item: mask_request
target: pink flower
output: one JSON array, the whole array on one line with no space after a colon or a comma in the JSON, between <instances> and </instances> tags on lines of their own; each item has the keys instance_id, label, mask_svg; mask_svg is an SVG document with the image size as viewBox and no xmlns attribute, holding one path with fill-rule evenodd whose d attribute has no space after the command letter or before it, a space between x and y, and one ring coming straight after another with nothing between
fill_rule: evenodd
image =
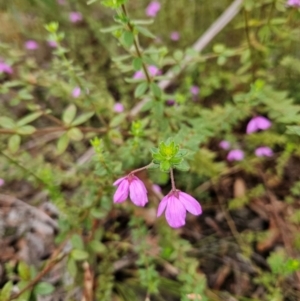
<instances>
[{"instance_id":1,"label":"pink flower","mask_svg":"<svg viewBox=\"0 0 300 301\"><path fill-rule=\"evenodd\" d=\"M121 203L125 201L128 197L128 195L129 195L132 202L137 206L145 206L148 201L147 195L147 191L143 182L138 178L132 174L127 175L129 176L123 177L114 182L113 186L118 186L118 187L114 195L114 203Z\"/></svg>"},{"instance_id":2,"label":"pink flower","mask_svg":"<svg viewBox=\"0 0 300 301\"><path fill-rule=\"evenodd\" d=\"M78 98L80 96L81 92L81 91L80 87L76 86L73 90L72 92L72 96L75 98Z\"/></svg>"},{"instance_id":3,"label":"pink flower","mask_svg":"<svg viewBox=\"0 0 300 301\"><path fill-rule=\"evenodd\" d=\"M50 40L47 42L50 47L52 48L56 48L57 47L57 43L54 41Z\"/></svg>"},{"instance_id":4,"label":"pink flower","mask_svg":"<svg viewBox=\"0 0 300 301\"><path fill-rule=\"evenodd\" d=\"M175 31L173 31L172 33L171 31L170 37L172 41L178 41L180 39L180 35L179 32Z\"/></svg>"},{"instance_id":5,"label":"pink flower","mask_svg":"<svg viewBox=\"0 0 300 301\"><path fill-rule=\"evenodd\" d=\"M33 40L29 40L25 42L25 48L29 50L35 50L39 48L39 46L37 42Z\"/></svg>"},{"instance_id":6,"label":"pink flower","mask_svg":"<svg viewBox=\"0 0 300 301\"><path fill-rule=\"evenodd\" d=\"M265 117L261 116L257 116L253 118L252 118L249 122L246 129L246 133L249 134L255 132L256 132L259 130L264 130L268 129L271 125L272 124L270 120Z\"/></svg>"},{"instance_id":7,"label":"pink flower","mask_svg":"<svg viewBox=\"0 0 300 301\"><path fill-rule=\"evenodd\" d=\"M195 96L197 96L199 94L200 88L199 87L194 85L194 87L193 85L190 89L191 94Z\"/></svg>"},{"instance_id":8,"label":"pink flower","mask_svg":"<svg viewBox=\"0 0 300 301\"><path fill-rule=\"evenodd\" d=\"M156 66L152 65L151 65L148 67L148 71L150 75L154 77L155 76L161 74L161 72ZM134 79L144 79L145 77L144 72L141 70L137 71L136 71L133 76Z\"/></svg>"},{"instance_id":9,"label":"pink flower","mask_svg":"<svg viewBox=\"0 0 300 301\"><path fill-rule=\"evenodd\" d=\"M4 62L0 60L0 73L4 73L11 74L13 73L13 71L11 67L12 66L10 66Z\"/></svg>"},{"instance_id":10,"label":"pink flower","mask_svg":"<svg viewBox=\"0 0 300 301\"><path fill-rule=\"evenodd\" d=\"M73 23L76 23L82 21L83 17L82 19L82 14L79 12L70 12L69 16L69 20Z\"/></svg>"},{"instance_id":11,"label":"pink flower","mask_svg":"<svg viewBox=\"0 0 300 301\"><path fill-rule=\"evenodd\" d=\"M273 154L273 152L271 148L264 146L260 147L258 147L255 151L255 155L258 157L271 157Z\"/></svg>"},{"instance_id":12,"label":"pink flower","mask_svg":"<svg viewBox=\"0 0 300 301\"><path fill-rule=\"evenodd\" d=\"M114 108L113 107L114 112L120 113L124 111L124 107L122 103L118 102L119 103L115 103Z\"/></svg>"},{"instance_id":13,"label":"pink flower","mask_svg":"<svg viewBox=\"0 0 300 301\"><path fill-rule=\"evenodd\" d=\"M295 7L300 7L300 0L288 0L287 3L288 6Z\"/></svg>"},{"instance_id":14,"label":"pink flower","mask_svg":"<svg viewBox=\"0 0 300 301\"><path fill-rule=\"evenodd\" d=\"M242 150L238 149L233 149L235 150L232 150L228 153L227 158L228 161L239 161L243 160L244 156L244 152Z\"/></svg>"},{"instance_id":15,"label":"pink flower","mask_svg":"<svg viewBox=\"0 0 300 301\"><path fill-rule=\"evenodd\" d=\"M57 3L60 5L66 5L66 1L64 0L57 0Z\"/></svg>"},{"instance_id":16,"label":"pink flower","mask_svg":"<svg viewBox=\"0 0 300 301\"><path fill-rule=\"evenodd\" d=\"M5 182L1 177L0 179L0 187L4 185L5 183Z\"/></svg>"},{"instance_id":17,"label":"pink flower","mask_svg":"<svg viewBox=\"0 0 300 301\"><path fill-rule=\"evenodd\" d=\"M219 147L225 150L228 150L230 147L230 142L225 140L224 140L219 143Z\"/></svg>"},{"instance_id":18,"label":"pink flower","mask_svg":"<svg viewBox=\"0 0 300 301\"><path fill-rule=\"evenodd\" d=\"M171 192L162 199L159 205L157 213L158 218L164 211L166 208L166 214L165 212L166 219L169 225L174 228L178 228L185 225L186 211L187 211L194 215L201 215L202 211L201 207L197 200L191 196L185 193L177 190Z\"/></svg>"},{"instance_id":19,"label":"pink flower","mask_svg":"<svg viewBox=\"0 0 300 301\"><path fill-rule=\"evenodd\" d=\"M161 7L160 3L157 1L153 1L147 6L146 11L146 15L150 17L155 17L159 11Z\"/></svg>"},{"instance_id":20,"label":"pink flower","mask_svg":"<svg viewBox=\"0 0 300 301\"><path fill-rule=\"evenodd\" d=\"M156 184L153 184L152 186L152 190L156 193L161 193L162 191L160 186Z\"/></svg>"},{"instance_id":21,"label":"pink flower","mask_svg":"<svg viewBox=\"0 0 300 301\"><path fill-rule=\"evenodd\" d=\"M169 106L174 106L175 104L175 100L171 99L170 99L166 101L166 104Z\"/></svg>"}]
</instances>

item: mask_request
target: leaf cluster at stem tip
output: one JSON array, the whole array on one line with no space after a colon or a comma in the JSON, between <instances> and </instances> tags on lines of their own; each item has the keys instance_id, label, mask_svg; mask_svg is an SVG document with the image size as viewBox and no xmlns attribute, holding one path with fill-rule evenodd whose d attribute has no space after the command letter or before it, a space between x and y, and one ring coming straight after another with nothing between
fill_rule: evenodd
<instances>
[{"instance_id":1,"label":"leaf cluster at stem tip","mask_svg":"<svg viewBox=\"0 0 300 301\"><path fill-rule=\"evenodd\" d=\"M165 172L169 172L170 168L175 168L184 171L188 171L189 167L188 163L184 160L184 156L186 156L188 152L186 149L180 149L179 145L170 139L169 138L166 142L162 142L160 143L158 148L153 148L151 149L153 160L154 167L159 167L161 171Z\"/></svg>"}]
</instances>

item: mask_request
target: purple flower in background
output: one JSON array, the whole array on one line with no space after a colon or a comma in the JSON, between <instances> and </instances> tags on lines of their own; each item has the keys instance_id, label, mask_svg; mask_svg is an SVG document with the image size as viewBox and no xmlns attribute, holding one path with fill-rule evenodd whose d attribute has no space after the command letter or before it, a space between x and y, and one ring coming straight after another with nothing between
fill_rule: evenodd
<instances>
[{"instance_id":1,"label":"purple flower in background","mask_svg":"<svg viewBox=\"0 0 300 301\"><path fill-rule=\"evenodd\" d=\"M70 12L69 16L69 20L73 23L76 23L82 21L83 17L82 19L82 14L79 12Z\"/></svg>"},{"instance_id":2,"label":"purple flower in background","mask_svg":"<svg viewBox=\"0 0 300 301\"><path fill-rule=\"evenodd\" d=\"M227 158L228 161L240 161L244 159L244 152L242 150L238 149L233 149L235 150L232 150L228 153Z\"/></svg>"},{"instance_id":3,"label":"purple flower in background","mask_svg":"<svg viewBox=\"0 0 300 301\"><path fill-rule=\"evenodd\" d=\"M124 107L122 103L118 102L114 104L114 109L113 107L114 112L120 113L124 111Z\"/></svg>"},{"instance_id":4,"label":"purple flower in background","mask_svg":"<svg viewBox=\"0 0 300 301\"><path fill-rule=\"evenodd\" d=\"M49 47L54 48L58 47L57 46L57 43L54 41L51 40L47 41Z\"/></svg>"},{"instance_id":5,"label":"purple flower in background","mask_svg":"<svg viewBox=\"0 0 300 301\"><path fill-rule=\"evenodd\" d=\"M157 1L151 1L149 5L147 6L146 11L146 15L150 17L155 17L159 11L161 7L161 4Z\"/></svg>"},{"instance_id":6,"label":"purple flower in background","mask_svg":"<svg viewBox=\"0 0 300 301\"><path fill-rule=\"evenodd\" d=\"M152 190L156 193L161 193L162 191L160 186L156 184L153 184L152 186Z\"/></svg>"},{"instance_id":7,"label":"purple flower in background","mask_svg":"<svg viewBox=\"0 0 300 301\"><path fill-rule=\"evenodd\" d=\"M80 87L76 86L73 90L72 92L72 96L75 98L78 98L80 96L81 92L81 91Z\"/></svg>"},{"instance_id":8,"label":"purple flower in background","mask_svg":"<svg viewBox=\"0 0 300 301\"><path fill-rule=\"evenodd\" d=\"M33 40L29 40L25 42L25 48L28 50L35 50L39 48L39 46L37 42Z\"/></svg>"},{"instance_id":9,"label":"purple flower in background","mask_svg":"<svg viewBox=\"0 0 300 301\"><path fill-rule=\"evenodd\" d=\"M166 104L169 106L174 106L175 102L175 100L171 99L170 99L166 101Z\"/></svg>"},{"instance_id":10,"label":"purple flower in background","mask_svg":"<svg viewBox=\"0 0 300 301\"><path fill-rule=\"evenodd\" d=\"M225 150L228 150L230 147L230 142L225 140L224 140L219 143L219 147Z\"/></svg>"},{"instance_id":11,"label":"purple flower in background","mask_svg":"<svg viewBox=\"0 0 300 301\"><path fill-rule=\"evenodd\" d=\"M166 214L165 212L166 219L169 225L174 228L178 228L185 225L186 211L187 211L194 215L201 215L202 211L201 207L198 201L188 194L177 190L171 192L162 199L159 205L157 213L158 218L164 211L166 208Z\"/></svg>"},{"instance_id":12,"label":"purple flower in background","mask_svg":"<svg viewBox=\"0 0 300 301\"><path fill-rule=\"evenodd\" d=\"M300 0L288 0L287 3L288 6L295 7L300 7Z\"/></svg>"},{"instance_id":13,"label":"purple flower in background","mask_svg":"<svg viewBox=\"0 0 300 301\"><path fill-rule=\"evenodd\" d=\"M271 148L264 146L260 147L258 147L255 151L255 155L258 157L269 157L273 156L273 152Z\"/></svg>"},{"instance_id":14,"label":"purple flower in background","mask_svg":"<svg viewBox=\"0 0 300 301\"><path fill-rule=\"evenodd\" d=\"M200 90L201 89L197 86L193 85L190 89L191 94L195 96L197 96L199 94Z\"/></svg>"},{"instance_id":15,"label":"purple flower in background","mask_svg":"<svg viewBox=\"0 0 300 301\"><path fill-rule=\"evenodd\" d=\"M156 66L152 65L151 65L148 67L148 71L151 76L155 76L161 74L161 72ZM144 79L145 77L144 72L141 70L137 71L136 71L133 76L133 79Z\"/></svg>"},{"instance_id":16,"label":"purple flower in background","mask_svg":"<svg viewBox=\"0 0 300 301\"><path fill-rule=\"evenodd\" d=\"M5 183L5 182L1 177L0 179L0 187L4 185Z\"/></svg>"},{"instance_id":17,"label":"purple flower in background","mask_svg":"<svg viewBox=\"0 0 300 301\"><path fill-rule=\"evenodd\" d=\"M147 195L147 191L143 182L138 178L132 174L127 175L129 176L123 177L114 182L113 186L118 186L118 187L114 195L114 203L121 203L125 201L128 197L128 195L129 195L132 202L137 206L145 206L148 201Z\"/></svg>"},{"instance_id":18,"label":"purple flower in background","mask_svg":"<svg viewBox=\"0 0 300 301\"><path fill-rule=\"evenodd\" d=\"M13 72L12 68L8 64L4 62L0 59L0 73L3 73L12 74Z\"/></svg>"},{"instance_id":19,"label":"purple flower in background","mask_svg":"<svg viewBox=\"0 0 300 301\"><path fill-rule=\"evenodd\" d=\"M261 116L257 116L253 118L252 118L249 122L246 129L246 133L249 134L255 132L256 132L259 130L265 130L269 128L272 124L270 120L265 117Z\"/></svg>"},{"instance_id":20,"label":"purple flower in background","mask_svg":"<svg viewBox=\"0 0 300 301\"><path fill-rule=\"evenodd\" d=\"M175 31L173 31L172 33L171 31L170 38L172 41L178 41L180 39L180 35L179 32Z\"/></svg>"}]
</instances>

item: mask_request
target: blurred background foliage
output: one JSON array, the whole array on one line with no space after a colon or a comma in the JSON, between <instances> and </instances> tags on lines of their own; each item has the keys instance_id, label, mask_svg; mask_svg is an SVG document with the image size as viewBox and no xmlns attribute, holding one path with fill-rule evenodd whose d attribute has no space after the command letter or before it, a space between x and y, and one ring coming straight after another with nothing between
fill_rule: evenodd
<instances>
[{"instance_id":1,"label":"blurred background foliage","mask_svg":"<svg viewBox=\"0 0 300 301\"><path fill-rule=\"evenodd\" d=\"M161 8L151 24L145 13L149 0L126 1L126 7L131 20L145 20L143 26L152 32L138 31L139 43L149 65L154 65L162 72L152 80L158 84L170 69L177 73L165 91L140 87L143 81L132 79L137 67L130 41L122 39L124 28L110 31L106 29L117 24L114 19L118 11L102 5L101 1L67 0L16 0L0 2L0 60L12 68L12 72L0 72L0 176L6 183L0 187L0 300L126 300L242 300L299 300L300 271L299 244L300 147L299 143L300 103L300 9L287 6L285 0L244 0L238 15L225 27L201 53L194 52L191 46L225 10L233 1L181 0L160 0ZM156 219L156 207L163 194L167 194L171 185L167 174L154 170L138 173L148 189L150 204L145 208L135 208L128 202L112 206L113 181L134 169L148 164L151 159L150 148L169 136L189 151L190 172L176 172L176 186L197 198L204 209L200 217L189 216L185 227L178 230L170 229L163 218ZM258 114L267 118L273 123L268 130L246 134L247 123ZM244 160L227 161L228 151L219 147L221 140L229 141L232 149L243 149ZM49 27L52 22L58 22L59 28L53 31L57 42L55 47L49 47ZM271 157L257 157L254 150L264 145L274 150ZM131 110L145 97L153 100L134 116ZM185 54L193 59L184 70L178 72ZM82 20L70 22L70 12L81 12ZM25 46L28 39L37 42L37 50ZM179 32L179 41L171 40L170 33ZM154 191L153 184L159 184L163 192ZM199 87L199 93L192 94L191 86ZM114 105L122 103L124 110L117 111Z\"/></svg>"}]
</instances>

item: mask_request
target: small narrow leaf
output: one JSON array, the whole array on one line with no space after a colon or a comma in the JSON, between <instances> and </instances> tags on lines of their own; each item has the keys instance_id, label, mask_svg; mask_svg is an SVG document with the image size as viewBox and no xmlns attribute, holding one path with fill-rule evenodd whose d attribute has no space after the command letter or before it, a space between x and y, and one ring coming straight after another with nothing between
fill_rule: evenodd
<instances>
[{"instance_id":1,"label":"small narrow leaf","mask_svg":"<svg viewBox=\"0 0 300 301\"><path fill-rule=\"evenodd\" d=\"M11 151L9 152L15 153L17 152L20 146L21 138L20 136L15 134L16 135L14 135L9 138L8 145L8 149Z\"/></svg>"},{"instance_id":2,"label":"small narrow leaf","mask_svg":"<svg viewBox=\"0 0 300 301\"><path fill-rule=\"evenodd\" d=\"M68 137L72 140L78 141L82 140L84 136L83 135L82 131L80 129L76 128L71 128L67 133Z\"/></svg>"},{"instance_id":3,"label":"small narrow leaf","mask_svg":"<svg viewBox=\"0 0 300 301\"><path fill-rule=\"evenodd\" d=\"M65 132L59 139L57 143L57 152L58 154L62 154L66 149L68 146L70 140L67 134Z\"/></svg>"},{"instance_id":4,"label":"small narrow leaf","mask_svg":"<svg viewBox=\"0 0 300 301\"><path fill-rule=\"evenodd\" d=\"M30 125L26 125L22 127L18 129L17 128L17 133L21 135L29 135L33 134L36 130L35 127L34 127Z\"/></svg>"},{"instance_id":5,"label":"small narrow leaf","mask_svg":"<svg viewBox=\"0 0 300 301\"><path fill-rule=\"evenodd\" d=\"M89 113L85 113L76 118L71 124L72 126L76 126L81 124L89 120L94 114L94 112L87 112Z\"/></svg>"},{"instance_id":6,"label":"small narrow leaf","mask_svg":"<svg viewBox=\"0 0 300 301\"><path fill-rule=\"evenodd\" d=\"M74 260L79 261L80 261L84 260L88 258L88 253L82 250L75 249L75 251L74 249L71 253L71 256Z\"/></svg>"},{"instance_id":7,"label":"small narrow leaf","mask_svg":"<svg viewBox=\"0 0 300 301\"><path fill-rule=\"evenodd\" d=\"M43 114L42 112L37 112L30 114L24 117L17 122L17 126L20 127L29 123L35 120Z\"/></svg>"},{"instance_id":8,"label":"small narrow leaf","mask_svg":"<svg viewBox=\"0 0 300 301\"><path fill-rule=\"evenodd\" d=\"M34 293L37 295L47 295L52 293L55 289L53 285L49 283L45 282L41 282L37 284L34 288Z\"/></svg>"},{"instance_id":9,"label":"small narrow leaf","mask_svg":"<svg viewBox=\"0 0 300 301\"><path fill-rule=\"evenodd\" d=\"M143 82L141 83L137 86L135 90L134 95L137 98L139 98L144 95L148 87L148 83L147 82Z\"/></svg>"},{"instance_id":10,"label":"small narrow leaf","mask_svg":"<svg viewBox=\"0 0 300 301\"><path fill-rule=\"evenodd\" d=\"M142 67L142 59L138 57L136 57L135 59L134 57L133 64L132 62L134 70L137 71L141 69Z\"/></svg>"},{"instance_id":11,"label":"small narrow leaf","mask_svg":"<svg viewBox=\"0 0 300 301\"><path fill-rule=\"evenodd\" d=\"M154 39L156 38L155 35L150 32L147 28L139 26L136 26L136 29L143 35L147 37L153 38Z\"/></svg>"},{"instance_id":12,"label":"small narrow leaf","mask_svg":"<svg viewBox=\"0 0 300 301\"><path fill-rule=\"evenodd\" d=\"M71 105L67 107L63 114L63 117L62 118L64 123L67 125L72 124L70 123L74 120L76 113L77 110L75 105L73 104L71 104Z\"/></svg>"},{"instance_id":13,"label":"small narrow leaf","mask_svg":"<svg viewBox=\"0 0 300 301\"><path fill-rule=\"evenodd\" d=\"M132 46L134 40L134 36L132 32L128 31L124 31L121 37L121 39L125 46L130 47Z\"/></svg>"},{"instance_id":14,"label":"small narrow leaf","mask_svg":"<svg viewBox=\"0 0 300 301\"><path fill-rule=\"evenodd\" d=\"M0 125L2 128L9 129L13 129L16 125L15 123L11 118L7 117L3 116L5 117L0 117Z\"/></svg>"},{"instance_id":15,"label":"small narrow leaf","mask_svg":"<svg viewBox=\"0 0 300 301\"><path fill-rule=\"evenodd\" d=\"M160 98L162 94L162 92L160 88L156 83L152 82L150 85L151 90L155 97L156 97Z\"/></svg>"}]
</instances>

